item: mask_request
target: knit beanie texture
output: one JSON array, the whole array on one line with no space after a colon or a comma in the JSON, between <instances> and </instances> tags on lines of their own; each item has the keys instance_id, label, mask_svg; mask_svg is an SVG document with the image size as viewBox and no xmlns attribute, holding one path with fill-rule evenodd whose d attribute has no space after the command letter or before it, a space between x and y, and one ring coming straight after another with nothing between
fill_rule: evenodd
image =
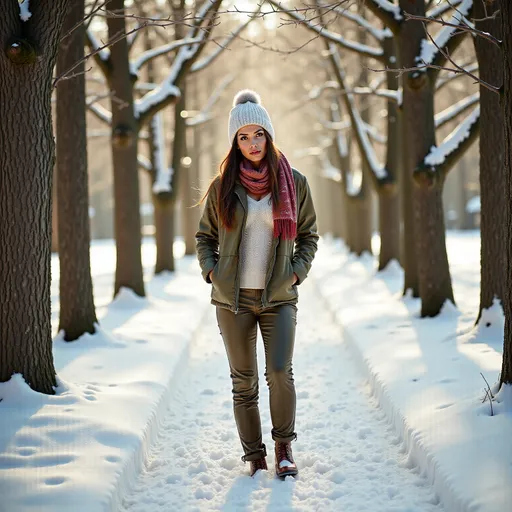
<instances>
[{"instance_id":1,"label":"knit beanie texture","mask_svg":"<svg viewBox=\"0 0 512 512\"><path fill-rule=\"evenodd\" d=\"M230 112L229 119L228 134L230 146L238 130L243 127L252 124L260 126L266 130L274 141L275 136L274 129L267 111L261 104L260 96L256 92L246 89L238 92L235 96L233 102L233 107Z\"/></svg>"}]
</instances>

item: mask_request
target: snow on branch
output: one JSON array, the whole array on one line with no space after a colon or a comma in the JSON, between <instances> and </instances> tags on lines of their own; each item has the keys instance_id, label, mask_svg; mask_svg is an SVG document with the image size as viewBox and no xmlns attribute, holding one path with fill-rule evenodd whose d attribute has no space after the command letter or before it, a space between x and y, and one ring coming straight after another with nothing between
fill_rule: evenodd
<instances>
[{"instance_id":1,"label":"snow on branch","mask_svg":"<svg viewBox=\"0 0 512 512\"><path fill-rule=\"evenodd\" d=\"M432 147L429 153L425 158L423 167L437 167L446 172L453 164L457 160L461 153L466 147L473 137L476 137L479 128L480 110L480 106L477 106L457 128L448 135L441 145Z\"/></svg>"},{"instance_id":2,"label":"snow on branch","mask_svg":"<svg viewBox=\"0 0 512 512\"><path fill-rule=\"evenodd\" d=\"M154 167L153 171L154 179L152 190L154 194L165 192L172 192L171 181L174 170L166 165L165 156L165 143L164 130L163 113L159 112L151 118L151 125L153 137L153 142L152 146Z\"/></svg>"},{"instance_id":3,"label":"snow on branch","mask_svg":"<svg viewBox=\"0 0 512 512\"><path fill-rule=\"evenodd\" d=\"M206 0L196 17L199 21L195 22L188 32L187 38L197 38L201 40L199 44L181 46L171 66L167 76L157 88L147 93L140 99L135 102L135 114L141 125L146 121L151 118L164 107L178 99L181 94L178 84L188 66L193 65L194 61L199 55L208 40L213 23L214 17L220 6L220 0ZM207 27L202 27L200 23L207 20Z\"/></svg>"},{"instance_id":4,"label":"snow on branch","mask_svg":"<svg viewBox=\"0 0 512 512\"><path fill-rule=\"evenodd\" d=\"M92 30L88 29L86 32L86 37L88 41L88 44L92 52L95 52L94 56L96 60L100 59L101 62L107 64L110 59L110 49L102 47L107 45L101 45Z\"/></svg>"},{"instance_id":5,"label":"snow on branch","mask_svg":"<svg viewBox=\"0 0 512 512\"><path fill-rule=\"evenodd\" d=\"M361 16L348 10L348 8L338 7L331 8L333 12L347 19L356 23L363 28L378 41L382 41L386 38L392 37L392 32L388 28L382 29L376 27L371 23ZM328 5L324 7L329 8Z\"/></svg>"},{"instance_id":6,"label":"snow on branch","mask_svg":"<svg viewBox=\"0 0 512 512\"><path fill-rule=\"evenodd\" d=\"M322 170L321 175L326 178L336 182L342 182L342 174L341 170L334 166L331 162L326 152L327 151L323 151L319 154L319 158L322 166Z\"/></svg>"},{"instance_id":7,"label":"snow on branch","mask_svg":"<svg viewBox=\"0 0 512 512\"><path fill-rule=\"evenodd\" d=\"M378 89L374 89L370 87L354 87L353 89L347 92L357 95L362 95L366 96L370 95L385 98L391 100L401 105L402 97L402 90Z\"/></svg>"},{"instance_id":8,"label":"snow on branch","mask_svg":"<svg viewBox=\"0 0 512 512\"><path fill-rule=\"evenodd\" d=\"M435 123L436 129L444 125L455 118L459 115L472 107L479 102L480 94L476 93L461 100L455 104L439 113L435 117Z\"/></svg>"},{"instance_id":9,"label":"snow on branch","mask_svg":"<svg viewBox=\"0 0 512 512\"><path fill-rule=\"evenodd\" d=\"M148 158L141 154L139 154L137 158L139 167L148 172L152 172L153 168L151 162Z\"/></svg>"},{"instance_id":10,"label":"snow on branch","mask_svg":"<svg viewBox=\"0 0 512 512\"><path fill-rule=\"evenodd\" d=\"M202 42L202 38L187 38L174 41L168 44L157 47L146 51L139 55L138 57L131 66L131 71L134 75L138 75L140 68L152 60L160 56L168 53L182 46L197 44Z\"/></svg>"},{"instance_id":11,"label":"snow on branch","mask_svg":"<svg viewBox=\"0 0 512 512\"><path fill-rule=\"evenodd\" d=\"M99 104L98 104L93 101L86 105L87 109L92 113L101 121L110 126L112 122L112 113L107 109Z\"/></svg>"},{"instance_id":12,"label":"snow on branch","mask_svg":"<svg viewBox=\"0 0 512 512\"><path fill-rule=\"evenodd\" d=\"M339 83L335 81L329 80L318 86L313 86L310 90L308 94L308 99L313 100L318 99L325 90L330 89L339 89Z\"/></svg>"},{"instance_id":13,"label":"snow on branch","mask_svg":"<svg viewBox=\"0 0 512 512\"><path fill-rule=\"evenodd\" d=\"M447 12L460 4L462 0L449 0L444 2L441 2L437 5L429 10L425 15L429 18L438 18L443 15Z\"/></svg>"},{"instance_id":14,"label":"snow on branch","mask_svg":"<svg viewBox=\"0 0 512 512\"><path fill-rule=\"evenodd\" d=\"M198 114L191 118L186 119L186 126L197 126L204 123L213 118L213 115L211 111L213 107L217 102L226 88L234 79L234 75L228 75L219 85L212 94L203 109Z\"/></svg>"},{"instance_id":15,"label":"snow on branch","mask_svg":"<svg viewBox=\"0 0 512 512\"><path fill-rule=\"evenodd\" d=\"M367 57L376 59L380 61L384 61L384 53L382 49L373 47L356 42L347 40L340 35L330 31L322 26L315 24L310 20L307 19L306 16L292 10L286 10L281 6L279 2L272 0L266 0L279 11L285 13L293 20L299 24L303 25L311 31L319 35L323 38L337 44L343 48Z\"/></svg>"},{"instance_id":16,"label":"snow on branch","mask_svg":"<svg viewBox=\"0 0 512 512\"><path fill-rule=\"evenodd\" d=\"M387 137L381 134L377 129L377 128L368 123L364 123L364 126L368 134L372 140L378 143L382 144L386 144L387 142Z\"/></svg>"},{"instance_id":17,"label":"snow on branch","mask_svg":"<svg viewBox=\"0 0 512 512\"><path fill-rule=\"evenodd\" d=\"M364 5L378 18L393 32L396 33L399 31L401 24L404 20L402 11L399 6L387 0L365 0Z\"/></svg>"},{"instance_id":18,"label":"snow on branch","mask_svg":"<svg viewBox=\"0 0 512 512\"><path fill-rule=\"evenodd\" d=\"M342 130L340 128L336 133L335 141L337 150L341 158L347 158L349 153L348 147L347 140ZM332 121L334 123L341 124L342 119L338 102L331 104L330 108Z\"/></svg>"},{"instance_id":19,"label":"snow on branch","mask_svg":"<svg viewBox=\"0 0 512 512\"><path fill-rule=\"evenodd\" d=\"M20 12L20 16L21 20L25 22L29 20L32 15L30 11L29 0L18 0Z\"/></svg>"},{"instance_id":20,"label":"snow on branch","mask_svg":"<svg viewBox=\"0 0 512 512\"><path fill-rule=\"evenodd\" d=\"M440 48L444 48L452 37L460 32L461 23L463 22L468 15L473 3L473 0L462 0L457 10L452 16L448 25L442 27L432 40L424 39L422 41L420 53L416 59L419 64L432 65L438 57ZM407 19L413 19L409 15Z\"/></svg>"},{"instance_id":21,"label":"snow on branch","mask_svg":"<svg viewBox=\"0 0 512 512\"><path fill-rule=\"evenodd\" d=\"M369 140L367 131L365 128L364 123L356 107L353 94L349 92L343 96L346 107L352 123L352 127L358 143L362 156L369 168L375 181L380 183L390 178L387 171L378 160L373 147ZM346 77L337 48L331 43L329 43L330 54L335 72L343 92L347 90Z\"/></svg>"}]
</instances>

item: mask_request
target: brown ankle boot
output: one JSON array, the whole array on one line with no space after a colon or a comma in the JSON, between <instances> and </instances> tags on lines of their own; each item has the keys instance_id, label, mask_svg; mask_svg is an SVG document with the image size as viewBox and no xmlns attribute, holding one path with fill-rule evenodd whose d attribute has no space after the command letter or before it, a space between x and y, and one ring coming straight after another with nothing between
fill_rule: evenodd
<instances>
[{"instance_id":1,"label":"brown ankle boot","mask_svg":"<svg viewBox=\"0 0 512 512\"><path fill-rule=\"evenodd\" d=\"M276 442L275 447L275 463L276 475L283 478L287 476L294 476L298 474L298 469L294 461L290 442Z\"/></svg>"},{"instance_id":2,"label":"brown ankle boot","mask_svg":"<svg viewBox=\"0 0 512 512\"><path fill-rule=\"evenodd\" d=\"M250 476L253 477L258 470L268 470L268 469L265 457L262 457L262 458L250 461L250 468L251 466Z\"/></svg>"}]
</instances>

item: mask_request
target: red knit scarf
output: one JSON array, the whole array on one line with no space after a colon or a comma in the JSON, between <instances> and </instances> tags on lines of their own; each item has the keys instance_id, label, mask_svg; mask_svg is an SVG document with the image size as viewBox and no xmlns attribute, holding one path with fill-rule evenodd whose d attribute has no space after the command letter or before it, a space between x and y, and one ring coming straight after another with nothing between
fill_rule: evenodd
<instances>
[{"instance_id":1,"label":"red knit scarf","mask_svg":"<svg viewBox=\"0 0 512 512\"><path fill-rule=\"evenodd\" d=\"M297 215L296 192L292 168L282 152L279 159L278 176L279 200L279 206L273 205L274 235L276 238L280 236L284 239L295 239L297 234ZM270 191L270 180L267 162L262 162L259 169L254 169L249 161L245 159L240 163L240 181L247 191L256 195L267 195Z\"/></svg>"}]
</instances>

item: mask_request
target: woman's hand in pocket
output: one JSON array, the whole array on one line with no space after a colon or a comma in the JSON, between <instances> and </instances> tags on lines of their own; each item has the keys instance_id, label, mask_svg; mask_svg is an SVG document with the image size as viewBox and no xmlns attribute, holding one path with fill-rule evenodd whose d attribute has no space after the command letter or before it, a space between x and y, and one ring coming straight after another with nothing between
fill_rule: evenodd
<instances>
[{"instance_id":1,"label":"woman's hand in pocket","mask_svg":"<svg viewBox=\"0 0 512 512\"><path fill-rule=\"evenodd\" d=\"M209 279L212 284L212 279L213 269L209 272L208 277Z\"/></svg>"},{"instance_id":2,"label":"woman's hand in pocket","mask_svg":"<svg viewBox=\"0 0 512 512\"><path fill-rule=\"evenodd\" d=\"M299 279L296 273L293 273L293 285L295 285L298 281Z\"/></svg>"}]
</instances>

